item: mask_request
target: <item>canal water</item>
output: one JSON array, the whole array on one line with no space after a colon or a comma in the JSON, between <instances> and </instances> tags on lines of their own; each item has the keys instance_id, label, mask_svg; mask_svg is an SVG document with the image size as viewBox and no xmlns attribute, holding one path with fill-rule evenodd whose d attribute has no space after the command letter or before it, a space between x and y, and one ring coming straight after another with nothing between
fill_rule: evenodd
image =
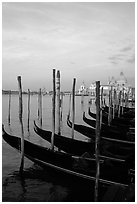
<instances>
[{"instance_id":1,"label":"canal water","mask_svg":"<svg viewBox=\"0 0 137 204\"><path fill-rule=\"evenodd\" d=\"M19 175L20 159L20 154L16 150L11 147L2 139L2 201L11 202L51 202L64 202L66 201L70 202L93 201L94 193L93 188L93 184L88 183L81 183L78 181L74 181L66 177L59 177L54 173L48 171L36 165L32 162L25 158L24 176L22 179ZM27 95L23 95L23 123L25 135L26 139L34 143L39 144L42 146L50 147L50 143L47 142L42 139L34 132L33 127L33 123L35 119L38 125L40 123L37 121L38 109L38 99L37 95L32 95L31 98L30 123L30 129L28 133L27 126L27 107L28 99ZM2 95L2 122L4 125L5 129L8 133L13 135L20 136L21 132L19 121L18 104L18 95L11 95L11 123L9 127L8 122L8 95ZM45 95L42 99L42 113L43 123L42 128L47 130L51 130L52 124L52 97ZM85 111L88 117L87 111L89 104L88 102L89 98L88 96L84 97L84 103L81 103L81 97L77 95L76 100L76 112L75 123L82 124L89 126L83 122L82 117L82 112ZM67 137L71 137L71 129L67 126L66 122L69 106L69 96L64 96L63 101L63 123L61 131L63 135ZM88 139L75 131L75 139L86 140ZM91 106L91 110L95 112L95 105L93 100L93 104L89 106Z\"/></svg>"}]
</instances>

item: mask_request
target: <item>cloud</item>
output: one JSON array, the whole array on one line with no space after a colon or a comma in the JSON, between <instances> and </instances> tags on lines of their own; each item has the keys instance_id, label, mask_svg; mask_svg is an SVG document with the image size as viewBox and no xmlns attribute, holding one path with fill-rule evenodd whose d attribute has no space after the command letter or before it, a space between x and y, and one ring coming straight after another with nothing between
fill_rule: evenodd
<instances>
[{"instance_id":1,"label":"cloud","mask_svg":"<svg viewBox=\"0 0 137 204\"><path fill-rule=\"evenodd\" d=\"M111 63L116 65L117 64L119 63L115 61L111 61Z\"/></svg>"},{"instance_id":2,"label":"cloud","mask_svg":"<svg viewBox=\"0 0 137 204\"><path fill-rule=\"evenodd\" d=\"M129 63L135 63L135 55L134 55L129 59L126 61Z\"/></svg>"},{"instance_id":3,"label":"cloud","mask_svg":"<svg viewBox=\"0 0 137 204\"><path fill-rule=\"evenodd\" d=\"M111 60L121 60L122 58L120 56L116 55L108 58Z\"/></svg>"},{"instance_id":4,"label":"cloud","mask_svg":"<svg viewBox=\"0 0 137 204\"><path fill-rule=\"evenodd\" d=\"M127 46L125 47L119 51L123 52L126 52L132 50L132 46Z\"/></svg>"},{"instance_id":5,"label":"cloud","mask_svg":"<svg viewBox=\"0 0 137 204\"><path fill-rule=\"evenodd\" d=\"M114 55L108 58L111 63L113 64L117 64L124 59L122 57L124 56L120 54L115 54L117 55Z\"/></svg>"}]
</instances>

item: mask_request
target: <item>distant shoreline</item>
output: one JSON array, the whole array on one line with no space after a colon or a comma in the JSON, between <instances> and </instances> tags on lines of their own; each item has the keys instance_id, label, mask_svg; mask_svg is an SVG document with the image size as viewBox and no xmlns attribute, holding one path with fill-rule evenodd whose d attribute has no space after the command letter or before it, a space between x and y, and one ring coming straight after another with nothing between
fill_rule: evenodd
<instances>
[{"instance_id":1,"label":"distant shoreline","mask_svg":"<svg viewBox=\"0 0 137 204\"><path fill-rule=\"evenodd\" d=\"M13 95L17 95L20 93L18 91L6 90L2 90L2 95L9 95L11 93ZM42 92L43 95L52 95L53 91L48 91L50 92ZM37 95L40 93L37 91L30 91L30 94L33 95ZM67 91L62 93L65 95L70 95L71 92ZM27 95L28 93L29 92L23 91L22 94Z\"/></svg>"},{"instance_id":2,"label":"distant shoreline","mask_svg":"<svg viewBox=\"0 0 137 204\"><path fill-rule=\"evenodd\" d=\"M20 93L18 91L14 91L6 90L2 90L2 95L7 95L11 93L13 95L18 95ZM37 94L39 93L35 91L33 92L33 91L29 93L31 94ZM22 94L28 94L28 92L23 91Z\"/></svg>"}]
</instances>

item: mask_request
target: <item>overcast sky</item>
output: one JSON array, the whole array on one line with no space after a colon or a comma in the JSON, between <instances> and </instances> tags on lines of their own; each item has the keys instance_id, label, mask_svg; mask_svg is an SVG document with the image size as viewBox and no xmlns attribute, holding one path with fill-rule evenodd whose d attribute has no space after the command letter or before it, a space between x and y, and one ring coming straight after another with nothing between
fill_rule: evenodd
<instances>
[{"instance_id":1,"label":"overcast sky","mask_svg":"<svg viewBox=\"0 0 137 204\"><path fill-rule=\"evenodd\" d=\"M70 90L72 86L72 80L75 76L77 79L77 88L79 88L80 84L84 81L88 87L91 83L97 80L101 80L101 84L107 84L108 78L113 76L118 79L121 71L123 71L130 85L134 85L135 77L135 12L134 3L95 3L91 2L87 3L57 3L49 3L45 2L41 3L24 3L18 2L20 3L2 3L2 41L3 45L2 76L2 88L15 90L18 88L17 83L17 76L21 74L22 78L23 91L29 88L32 90L37 90L44 87L50 91L52 88L52 69L54 68L61 71L61 90Z\"/></svg>"}]
</instances>

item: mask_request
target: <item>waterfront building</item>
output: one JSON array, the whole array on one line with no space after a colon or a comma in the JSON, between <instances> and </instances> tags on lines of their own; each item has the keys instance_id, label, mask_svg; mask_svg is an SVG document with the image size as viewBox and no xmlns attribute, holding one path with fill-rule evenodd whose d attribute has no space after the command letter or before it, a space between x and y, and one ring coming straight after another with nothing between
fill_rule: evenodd
<instances>
[{"instance_id":1,"label":"waterfront building","mask_svg":"<svg viewBox=\"0 0 137 204\"><path fill-rule=\"evenodd\" d=\"M94 82L93 84L92 82L89 88L89 95L91 96L95 96L95 93L96 89L95 91L96 87L96 83Z\"/></svg>"},{"instance_id":2,"label":"waterfront building","mask_svg":"<svg viewBox=\"0 0 137 204\"><path fill-rule=\"evenodd\" d=\"M116 84L117 86L117 90L118 90L121 91L119 90L126 92L128 91L129 87L129 85L128 85L126 77L125 77L123 72L120 73L120 78L118 79Z\"/></svg>"},{"instance_id":3,"label":"waterfront building","mask_svg":"<svg viewBox=\"0 0 137 204\"><path fill-rule=\"evenodd\" d=\"M123 72L120 72L120 75L118 79L115 79L113 75L111 79L109 77L108 83L105 85L101 85L100 89L101 88L103 87L103 91L104 95L108 95L109 93L110 88L111 86L116 87L114 88L118 91L124 91L124 93L131 93L133 92L131 87L132 86L128 85L127 78L125 77ZM96 88L96 82L91 83L89 88L86 88L85 83L84 85L84 80L82 86L81 84L79 91L78 89L78 94L81 95L81 94L86 95L95 96Z\"/></svg>"},{"instance_id":4,"label":"waterfront building","mask_svg":"<svg viewBox=\"0 0 137 204\"><path fill-rule=\"evenodd\" d=\"M78 91L78 94L81 95L88 95L88 90L85 85L84 80Z\"/></svg>"}]
</instances>

